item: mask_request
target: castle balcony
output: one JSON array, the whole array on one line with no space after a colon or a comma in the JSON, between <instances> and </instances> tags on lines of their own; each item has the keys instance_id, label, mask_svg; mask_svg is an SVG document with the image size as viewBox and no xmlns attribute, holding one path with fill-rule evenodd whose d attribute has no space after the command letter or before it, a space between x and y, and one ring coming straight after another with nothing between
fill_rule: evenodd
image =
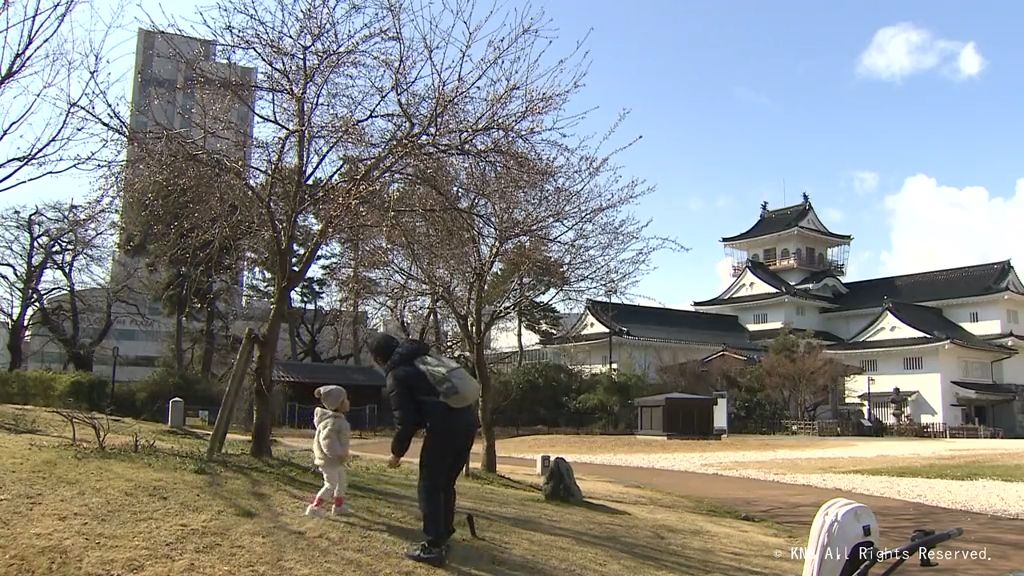
<instances>
[{"instance_id":1,"label":"castle balcony","mask_svg":"<svg viewBox=\"0 0 1024 576\"><path fill-rule=\"evenodd\" d=\"M780 258L773 260L762 261L756 258L752 260L761 262L767 266L773 271L781 271L797 269L801 269L814 272L825 271L841 276L845 274L846 263L841 261L822 257L813 261L805 257L799 258L791 256L784 258ZM739 277L746 267L747 258L740 262L735 262L732 269L733 277Z\"/></svg>"},{"instance_id":2,"label":"castle balcony","mask_svg":"<svg viewBox=\"0 0 1024 576\"><path fill-rule=\"evenodd\" d=\"M732 272L734 277L738 277L743 273L748 261L760 262L776 273L791 270L803 270L809 272L826 272L841 276L845 275L848 259L848 245L841 245L820 251L799 249L791 252L788 248L779 250L772 248L751 252L727 247L726 255L733 260Z\"/></svg>"}]
</instances>

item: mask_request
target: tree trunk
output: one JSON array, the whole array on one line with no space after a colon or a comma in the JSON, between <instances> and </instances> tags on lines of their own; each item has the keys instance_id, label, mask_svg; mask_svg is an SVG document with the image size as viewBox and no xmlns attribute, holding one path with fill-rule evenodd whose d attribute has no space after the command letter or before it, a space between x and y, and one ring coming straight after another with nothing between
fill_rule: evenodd
<instances>
[{"instance_id":1,"label":"tree trunk","mask_svg":"<svg viewBox=\"0 0 1024 576\"><path fill-rule=\"evenodd\" d=\"M492 383L484 352L484 345L480 342L473 342L471 345L474 356L474 363L476 368L477 378L481 386L481 395L479 409L480 420L484 443L481 464L481 468L484 472L496 473L497 462L494 427L492 416L491 395Z\"/></svg>"},{"instance_id":2,"label":"tree trunk","mask_svg":"<svg viewBox=\"0 0 1024 576\"><path fill-rule=\"evenodd\" d=\"M68 352L67 357L68 361L75 371L82 372L92 372L94 365L94 351L79 351L77 350Z\"/></svg>"},{"instance_id":3,"label":"tree trunk","mask_svg":"<svg viewBox=\"0 0 1024 576\"><path fill-rule=\"evenodd\" d=\"M175 324L174 357L174 363L176 372L180 374L185 371L184 348L184 330L185 302L183 298L179 297L175 304Z\"/></svg>"},{"instance_id":4,"label":"tree trunk","mask_svg":"<svg viewBox=\"0 0 1024 576\"><path fill-rule=\"evenodd\" d=\"M518 352L516 364L517 368L521 368L523 364L524 347L523 342L523 323L521 315L517 312L516 316L517 322L517 340Z\"/></svg>"},{"instance_id":5,"label":"tree trunk","mask_svg":"<svg viewBox=\"0 0 1024 576\"><path fill-rule=\"evenodd\" d=\"M10 328L8 336L7 348L10 358L8 369L9 373L19 369L24 365L23 343L25 335L27 331L23 321L16 319Z\"/></svg>"},{"instance_id":6,"label":"tree trunk","mask_svg":"<svg viewBox=\"0 0 1024 576\"><path fill-rule=\"evenodd\" d=\"M250 455L261 458L272 458L271 438L274 419L272 396L273 390L272 373L274 360L284 317L288 309L287 296L282 295L272 308L265 333L258 340L257 356L253 394L253 426L251 434L251 442Z\"/></svg>"},{"instance_id":7,"label":"tree trunk","mask_svg":"<svg viewBox=\"0 0 1024 576\"><path fill-rule=\"evenodd\" d=\"M200 372L203 378L208 379L212 378L212 373L215 354L216 338L214 327L216 319L216 301L212 298L206 308L206 315L204 325L203 334L204 338Z\"/></svg>"},{"instance_id":8,"label":"tree trunk","mask_svg":"<svg viewBox=\"0 0 1024 576\"><path fill-rule=\"evenodd\" d=\"M299 358L298 335L298 322L295 317L295 309L292 305L289 296L289 302L287 308L288 330L288 334L290 349L290 360L296 361L301 359ZM303 308L303 313L306 311Z\"/></svg>"}]
</instances>

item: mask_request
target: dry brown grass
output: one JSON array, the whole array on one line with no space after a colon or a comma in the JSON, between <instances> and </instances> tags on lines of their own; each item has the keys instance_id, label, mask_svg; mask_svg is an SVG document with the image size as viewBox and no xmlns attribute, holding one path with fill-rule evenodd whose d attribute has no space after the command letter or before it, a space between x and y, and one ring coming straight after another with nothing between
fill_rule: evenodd
<instances>
[{"instance_id":1,"label":"dry brown grass","mask_svg":"<svg viewBox=\"0 0 1024 576\"><path fill-rule=\"evenodd\" d=\"M160 426L122 421L112 434L113 444L124 446L127 426L160 440L166 449L135 454L120 449L107 454L69 446L60 429L43 414L36 414L38 434L0 430L0 542L4 542L0 574L338 574L386 576L439 573L401 559L400 551L418 537L413 466L391 471L370 460L358 460L351 468L350 500L356 514L345 519L311 520L300 515L308 496L319 487L319 478L304 466L309 457L304 451L277 450L282 459L260 463L238 453L245 445L228 443L230 453L213 465L197 458L202 440L166 434ZM474 513L482 540L470 539L461 520L449 572L462 575L785 574L800 570L794 562L774 559L773 551L800 544L800 538L769 524L744 522L678 497L600 482L583 483L591 502L586 506L548 505L532 487L499 478L480 477L460 482L460 510ZM10 422L12 410L0 406L0 421Z\"/></svg>"}]
</instances>

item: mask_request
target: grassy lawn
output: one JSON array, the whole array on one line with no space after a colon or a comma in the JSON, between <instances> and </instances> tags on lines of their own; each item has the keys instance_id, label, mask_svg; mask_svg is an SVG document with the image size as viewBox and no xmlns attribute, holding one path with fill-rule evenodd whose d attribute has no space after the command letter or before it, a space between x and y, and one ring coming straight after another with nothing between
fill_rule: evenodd
<instances>
[{"instance_id":1,"label":"grassy lawn","mask_svg":"<svg viewBox=\"0 0 1024 576\"><path fill-rule=\"evenodd\" d=\"M65 424L43 411L0 406L0 541L4 542L0 574L369 574L373 576L431 574L439 571L405 561L400 551L419 538L413 466L390 471L375 460L357 460L350 468L350 500L354 515L341 519L307 519L300 514L308 498L319 486L319 476L310 471L306 452L278 449L278 459L260 462L244 455L245 443L229 441L227 455L210 464L199 458L205 443L191 436L171 433L161 426L124 420L113 423L107 453L88 446L70 447ZM584 484L587 506L546 504L534 486L520 480L479 475L460 481L460 511L474 513L481 540L471 539L461 515L448 572L465 575L662 574L785 574L799 571L799 563L773 557L774 550L802 544L801 537L769 523L742 521L734 511L660 493L598 482ZM133 433L154 446L132 451Z\"/></svg>"},{"instance_id":2,"label":"grassy lawn","mask_svg":"<svg viewBox=\"0 0 1024 576\"><path fill-rule=\"evenodd\" d=\"M852 473L887 476L958 480L995 480L1011 482L1024 482L1024 462L994 462L976 461L972 462L944 461L925 464L863 468L855 468L846 472Z\"/></svg>"}]
</instances>

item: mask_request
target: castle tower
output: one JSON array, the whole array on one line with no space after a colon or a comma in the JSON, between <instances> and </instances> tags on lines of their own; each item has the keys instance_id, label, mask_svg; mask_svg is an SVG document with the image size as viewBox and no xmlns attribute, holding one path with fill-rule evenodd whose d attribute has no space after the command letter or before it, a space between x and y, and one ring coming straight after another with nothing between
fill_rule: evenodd
<instances>
[{"instance_id":1,"label":"castle tower","mask_svg":"<svg viewBox=\"0 0 1024 576\"><path fill-rule=\"evenodd\" d=\"M770 210L766 202L762 203L760 216L757 222L745 232L721 239L727 254L733 261L733 275L737 277L742 273L748 261L760 262L791 284L798 284L811 275L821 274L842 277L845 273L852 236L832 232L821 221L811 204L809 196L805 193L801 204Z\"/></svg>"}]
</instances>

